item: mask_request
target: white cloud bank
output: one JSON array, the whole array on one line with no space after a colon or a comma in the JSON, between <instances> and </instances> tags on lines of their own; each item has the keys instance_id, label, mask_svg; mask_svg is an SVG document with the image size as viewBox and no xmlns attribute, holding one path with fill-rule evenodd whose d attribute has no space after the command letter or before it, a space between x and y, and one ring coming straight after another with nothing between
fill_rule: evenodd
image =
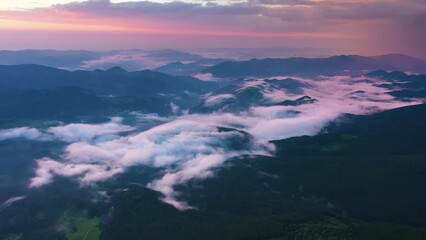
<instances>
[{"instance_id":1,"label":"white cloud bank","mask_svg":"<svg viewBox=\"0 0 426 240\"><path fill-rule=\"evenodd\" d=\"M7 200L0 205L0 210L5 209L3 208L7 208L13 205L13 204L26 198L26 196L24 195L22 196L18 196L12 197Z\"/></svg>"},{"instance_id":2,"label":"white cloud bank","mask_svg":"<svg viewBox=\"0 0 426 240\"><path fill-rule=\"evenodd\" d=\"M22 128L16 128L0 130L0 140L6 140L10 139L21 138L31 140L38 140L42 141L45 140L49 140L49 137L45 135L38 130L34 128L24 127L20 127Z\"/></svg>"},{"instance_id":3,"label":"white cloud bank","mask_svg":"<svg viewBox=\"0 0 426 240\"><path fill-rule=\"evenodd\" d=\"M55 176L71 177L76 179L83 185L107 180L135 166L148 166L157 168L160 175L146 186L160 192L164 195L162 200L180 209L192 208L181 199L174 187L196 180L200 180L213 176L215 170L234 157L249 154L260 154L267 155L273 153L273 147L267 141L303 135L315 135L327 123L343 113L362 114L416 103L399 102L385 93L386 89L381 89L361 79L345 77L334 77L314 80L304 79L310 85L304 89L304 94L320 100L312 104L297 106L274 106L252 107L247 112L233 113L218 113L202 115L194 114L168 118L161 118L157 125L145 131L136 132L134 127L123 125L121 118L113 118L110 122L102 124L73 124L40 130L29 128L8 129L0 131L0 140L15 138L24 138L32 140L59 140L69 143L66 147L61 159L42 158L37 160L36 176L30 180L30 187L39 187L52 182ZM286 90L269 92L268 97L283 101L279 97L285 96ZM229 95L208 96L213 102ZM230 131L219 127L233 128L241 131ZM153 118L148 115L140 118Z\"/></svg>"},{"instance_id":4,"label":"white cloud bank","mask_svg":"<svg viewBox=\"0 0 426 240\"><path fill-rule=\"evenodd\" d=\"M214 77L211 73L199 73L192 76L200 80L210 82L214 82L222 80L219 78Z\"/></svg>"},{"instance_id":5,"label":"white cloud bank","mask_svg":"<svg viewBox=\"0 0 426 240\"><path fill-rule=\"evenodd\" d=\"M71 124L60 126L50 127L44 130L40 130L35 128L23 127L0 130L0 140L17 139L15 138L22 139L44 141L53 141L57 140L66 142L87 141L100 141L113 138L117 136L117 134L134 130L136 128L122 124L122 118L118 117L113 117L110 122L101 124Z\"/></svg>"},{"instance_id":6,"label":"white cloud bank","mask_svg":"<svg viewBox=\"0 0 426 240\"><path fill-rule=\"evenodd\" d=\"M173 189L174 185L186 183L191 180L202 179L212 175L212 169L219 166L225 161L230 158L244 154L269 154L268 145L252 141L246 134L236 131L220 131L214 124L186 119L180 119L150 129L141 133L112 139L104 141L87 142L79 141L66 146L64 159L60 162L47 158L37 160L38 166L35 177L31 180L30 187L39 187L52 181L55 175L67 177L77 177L81 184L87 184L107 179L133 166L144 165L158 168L165 172L163 177L149 184L148 187L163 193L165 201L180 209L188 208L187 204L176 200L177 193ZM234 143L239 143L236 147Z\"/></svg>"}]
</instances>

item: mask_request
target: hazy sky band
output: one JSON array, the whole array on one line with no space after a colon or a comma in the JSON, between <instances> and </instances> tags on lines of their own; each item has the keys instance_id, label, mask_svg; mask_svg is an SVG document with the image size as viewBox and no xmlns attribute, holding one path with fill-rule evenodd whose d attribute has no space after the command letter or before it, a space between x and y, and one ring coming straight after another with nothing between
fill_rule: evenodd
<instances>
[{"instance_id":1,"label":"hazy sky band","mask_svg":"<svg viewBox=\"0 0 426 240\"><path fill-rule=\"evenodd\" d=\"M48 0L50 1L42 0L17 0L15 1L8 1L0 2L0 10L23 10L37 8L41 8L50 7L54 5L62 4L66 4L74 2L85 2L85 0ZM217 4L226 5L235 3L239 3L248 2L245 0L219 0L215 1L191 0L182 0L179 2L191 3L208 4L213 2ZM109 2L113 3L136 2L139 0L112 0ZM175 0L151 0L151 2L160 3L169 3Z\"/></svg>"},{"instance_id":2,"label":"hazy sky band","mask_svg":"<svg viewBox=\"0 0 426 240\"><path fill-rule=\"evenodd\" d=\"M410 54L420 57L426 57L426 51L423 46L426 36L423 25L426 20L426 1L418 0L338 0L245 0L211 1L195 0L179 2L165 1L116 1L98 0L74 2L66 0L52 1L11 1L0 3L0 31L2 35L0 39L3 48L15 49L26 48L60 48L64 49L89 48L96 46L96 41L112 40L101 48L146 48L231 47L312 47L341 49L345 52L372 55L392 52ZM70 34L74 34L72 38L78 40L64 46L58 43L66 41ZM35 32L36 38L31 38ZM101 34L96 39L96 33Z\"/></svg>"}]
</instances>

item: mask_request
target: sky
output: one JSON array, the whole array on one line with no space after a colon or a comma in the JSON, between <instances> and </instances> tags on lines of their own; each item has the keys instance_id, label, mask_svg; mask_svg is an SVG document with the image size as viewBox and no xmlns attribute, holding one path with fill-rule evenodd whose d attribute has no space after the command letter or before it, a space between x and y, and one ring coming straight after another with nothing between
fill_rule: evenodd
<instances>
[{"instance_id":1,"label":"sky","mask_svg":"<svg viewBox=\"0 0 426 240\"><path fill-rule=\"evenodd\" d=\"M0 0L0 48L13 50L18 49L78 49L101 50L141 48L145 49L162 48L258 48L275 47L298 48L332 48L348 54L377 55L389 53L402 53L426 59L424 22L426 24L426 1L422 0L184 0L180 1L166 0L139 1L135 0L82 0L78 1L66 0Z\"/></svg>"}]
</instances>

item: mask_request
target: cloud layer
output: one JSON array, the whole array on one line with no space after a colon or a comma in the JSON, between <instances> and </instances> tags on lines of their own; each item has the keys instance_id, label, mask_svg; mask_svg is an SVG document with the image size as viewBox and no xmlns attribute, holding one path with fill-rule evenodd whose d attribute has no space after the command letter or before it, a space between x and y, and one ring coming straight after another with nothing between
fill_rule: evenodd
<instances>
[{"instance_id":1,"label":"cloud layer","mask_svg":"<svg viewBox=\"0 0 426 240\"><path fill-rule=\"evenodd\" d=\"M24 127L0 130L0 140L16 139L17 138L22 139L44 141L62 141L66 142L87 141L100 141L116 137L118 133L128 132L134 130L134 127L128 126L122 124L122 118L118 117L113 117L110 122L101 124L71 124L60 126L50 127L47 129L40 130L35 128Z\"/></svg>"},{"instance_id":2,"label":"cloud layer","mask_svg":"<svg viewBox=\"0 0 426 240\"><path fill-rule=\"evenodd\" d=\"M31 180L30 187L38 187L50 182L55 175L67 177L77 177L80 183L84 185L107 179L133 166L147 165L157 168L164 173L163 177L149 184L147 186L164 194L164 200L180 209L186 209L187 207L184 202L180 202L175 199L177 193L173 190L175 185L182 184L192 180L205 178L212 175L211 170L230 158L244 154L269 154L268 146L251 140L247 135L237 131L222 131L214 125L186 119L179 119L150 129L144 132L123 137L119 137L109 140L91 142L83 141L72 143L66 147L64 157L61 162L46 158L37 160L38 167L36 171L36 176Z\"/></svg>"},{"instance_id":3,"label":"cloud layer","mask_svg":"<svg viewBox=\"0 0 426 240\"><path fill-rule=\"evenodd\" d=\"M269 101L269 105L252 107L240 112L228 113L220 110L207 114L187 114L166 118L159 118L153 115L133 114L140 119L134 126L123 125L121 118L114 118L109 122L101 124L72 124L41 129L25 128L0 130L0 140L21 138L40 141L63 141L66 145L58 159L46 158L38 159L34 177L30 181L30 187L40 187L53 181L56 176L68 177L74 179L84 186L108 180L136 166L147 166L157 169L157 175L146 186L162 193L164 201L182 210L191 208L175 188L191 181L198 181L214 176L214 171L233 158L244 155L272 155L275 149L268 141L298 136L317 134L325 125L343 113L364 114L414 104L418 102L400 102L386 93L387 89L377 88L378 80L370 81L364 77L354 78L344 76L340 77L320 77L316 79L292 79L298 81L303 91L296 93L289 93L287 89L270 88L270 80L258 79L246 80L236 92L255 86L264 86L261 94ZM306 94L319 101L297 106L284 106L275 104L285 100L298 98ZM233 95L220 93L207 96L205 102L212 105L227 99L233 99ZM142 125L151 120L155 120L155 125L147 130ZM274 81L288 81L286 76L276 77Z\"/></svg>"}]
</instances>

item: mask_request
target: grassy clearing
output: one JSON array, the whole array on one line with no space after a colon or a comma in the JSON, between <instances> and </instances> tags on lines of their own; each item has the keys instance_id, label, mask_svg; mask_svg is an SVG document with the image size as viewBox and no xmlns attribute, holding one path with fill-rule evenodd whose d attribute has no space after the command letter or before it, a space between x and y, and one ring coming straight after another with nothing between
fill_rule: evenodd
<instances>
[{"instance_id":1,"label":"grassy clearing","mask_svg":"<svg viewBox=\"0 0 426 240\"><path fill-rule=\"evenodd\" d=\"M65 229L65 235L68 240L98 240L101 234L100 226L100 218L95 218L89 219L86 213L75 214L65 213L61 218L60 222L64 225Z\"/></svg>"}]
</instances>

